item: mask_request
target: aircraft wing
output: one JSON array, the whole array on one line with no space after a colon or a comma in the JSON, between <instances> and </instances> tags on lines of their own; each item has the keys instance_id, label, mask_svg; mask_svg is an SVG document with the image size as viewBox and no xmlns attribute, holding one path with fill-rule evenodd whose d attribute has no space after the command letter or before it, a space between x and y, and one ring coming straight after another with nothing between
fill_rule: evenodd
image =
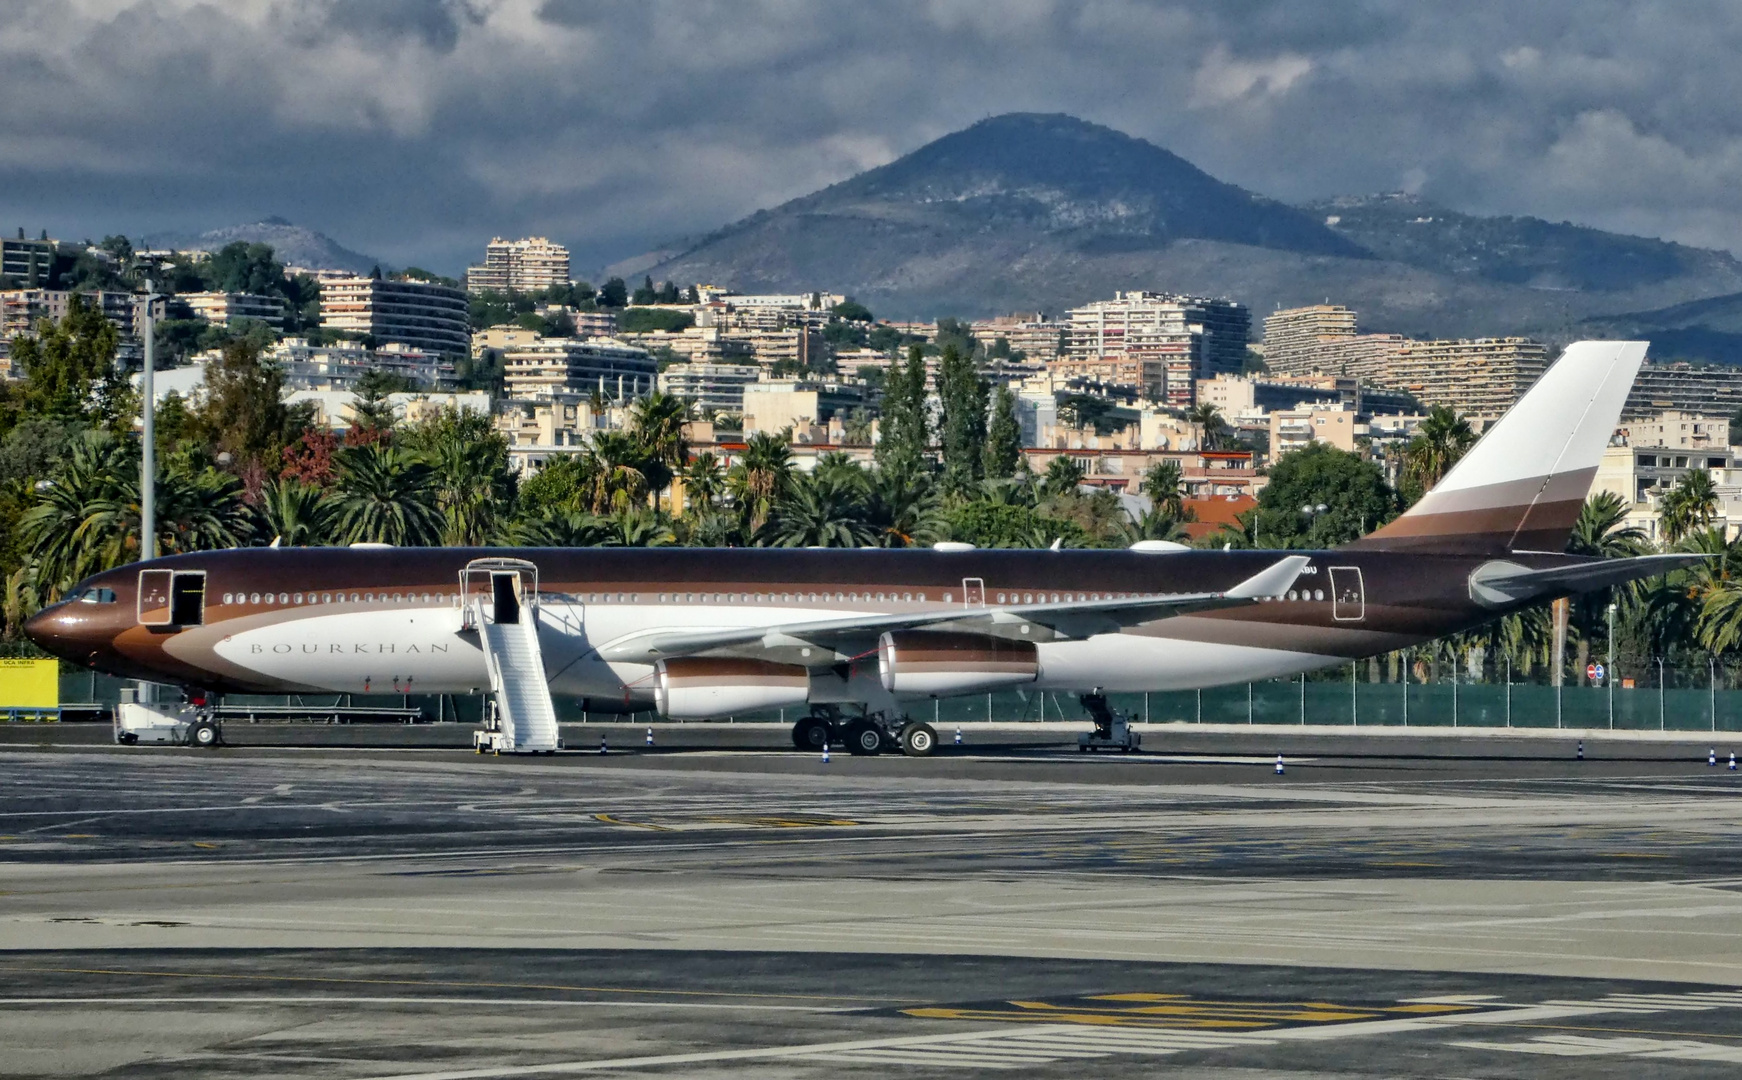
<instances>
[{"instance_id":1,"label":"aircraft wing","mask_svg":"<svg viewBox=\"0 0 1742 1080\"><path fill-rule=\"evenodd\" d=\"M1288 556L1224 591L1177 594L1147 594L1100 600L958 608L886 615L866 615L761 626L680 630L658 629L626 635L602 644L597 651L604 660L647 662L725 649L777 650L814 646L834 651L835 645L870 640L887 631L948 625L953 629L979 630L997 636L1017 636L1022 626L1045 628L1048 633L1037 639L1032 633L1022 635L1029 640L1043 640L1047 637L1079 637L1189 612L1242 605L1285 593L1309 562L1308 556Z\"/></svg>"}]
</instances>

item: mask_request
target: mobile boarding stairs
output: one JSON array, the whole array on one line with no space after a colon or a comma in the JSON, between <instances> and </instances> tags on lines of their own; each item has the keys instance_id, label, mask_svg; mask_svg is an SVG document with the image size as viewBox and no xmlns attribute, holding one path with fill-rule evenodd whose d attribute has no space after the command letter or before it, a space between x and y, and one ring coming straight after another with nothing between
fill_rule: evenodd
<instances>
[{"instance_id":1,"label":"mobile boarding stairs","mask_svg":"<svg viewBox=\"0 0 1742 1080\"><path fill-rule=\"evenodd\" d=\"M478 753L553 753L562 746L538 636L538 589L536 565L521 559L474 559L462 572L463 629L477 632L486 661L491 693L487 702L483 729L473 733L474 748Z\"/></svg>"}]
</instances>

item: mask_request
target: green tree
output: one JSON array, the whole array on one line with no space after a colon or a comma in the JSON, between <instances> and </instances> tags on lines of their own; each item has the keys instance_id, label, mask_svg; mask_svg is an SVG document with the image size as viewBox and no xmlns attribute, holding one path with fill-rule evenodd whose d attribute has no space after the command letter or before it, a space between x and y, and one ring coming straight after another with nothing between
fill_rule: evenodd
<instances>
[{"instance_id":1,"label":"green tree","mask_svg":"<svg viewBox=\"0 0 1742 1080\"><path fill-rule=\"evenodd\" d=\"M940 438L945 489L953 494L965 494L974 488L983 476L984 456L987 446L987 418L989 386L980 376L973 360L952 343L944 349L939 365L937 385L942 411Z\"/></svg>"},{"instance_id":2,"label":"green tree","mask_svg":"<svg viewBox=\"0 0 1742 1080\"><path fill-rule=\"evenodd\" d=\"M15 370L22 370L26 380L24 405L29 415L81 421L95 411L100 425L119 432L124 418L130 425L131 415L121 416L127 389L115 362L120 336L112 323L78 294L69 298L68 314L58 321L40 323L35 334L16 337L11 344L11 357Z\"/></svg>"},{"instance_id":3,"label":"green tree","mask_svg":"<svg viewBox=\"0 0 1742 1080\"><path fill-rule=\"evenodd\" d=\"M1059 454L1050 461L1041 482L1041 492L1047 496L1074 496L1086 478L1086 468L1067 454Z\"/></svg>"},{"instance_id":4,"label":"green tree","mask_svg":"<svg viewBox=\"0 0 1742 1080\"><path fill-rule=\"evenodd\" d=\"M415 453L381 440L363 445L347 447L338 452L339 480L334 526L338 539L345 543L372 542L408 546L427 546L439 543L444 527L433 469Z\"/></svg>"},{"instance_id":5,"label":"green tree","mask_svg":"<svg viewBox=\"0 0 1742 1080\"><path fill-rule=\"evenodd\" d=\"M628 292L626 284L621 277L610 277L599 290L597 301L600 306L606 308L622 308L628 306Z\"/></svg>"},{"instance_id":6,"label":"green tree","mask_svg":"<svg viewBox=\"0 0 1742 1080\"><path fill-rule=\"evenodd\" d=\"M1022 462L1022 440L1020 424L1016 412L1016 398L1007 385L1000 384L993 391L991 409L992 414L988 427L983 458L983 475L992 479L1008 479L1014 476Z\"/></svg>"},{"instance_id":7,"label":"green tree","mask_svg":"<svg viewBox=\"0 0 1742 1080\"><path fill-rule=\"evenodd\" d=\"M1157 510L1174 519L1185 519L1184 488L1180 464L1172 459L1154 462L1145 472L1140 487L1140 492L1149 497Z\"/></svg>"},{"instance_id":8,"label":"green tree","mask_svg":"<svg viewBox=\"0 0 1742 1080\"><path fill-rule=\"evenodd\" d=\"M830 309L830 313L837 318L851 322L871 323L875 320L869 308L867 308L850 297Z\"/></svg>"},{"instance_id":9,"label":"green tree","mask_svg":"<svg viewBox=\"0 0 1742 1080\"><path fill-rule=\"evenodd\" d=\"M1433 487L1474 444L1476 437L1469 423L1448 407L1436 405L1424 419L1403 452L1403 475L1407 485L1417 497Z\"/></svg>"},{"instance_id":10,"label":"green tree","mask_svg":"<svg viewBox=\"0 0 1742 1080\"><path fill-rule=\"evenodd\" d=\"M636 401L631 410L630 420L632 434L644 457L642 468L657 503L658 493L666 489L689 454L683 429L689 418L689 406L683 399L656 391Z\"/></svg>"},{"instance_id":11,"label":"green tree","mask_svg":"<svg viewBox=\"0 0 1742 1080\"><path fill-rule=\"evenodd\" d=\"M224 246L201 264L200 269L208 287L214 291L250 293L260 295L283 296L286 291L283 265L276 260L273 249L267 244L236 241Z\"/></svg>"},{"instance_id":12,"label":"green tree","mask_svg":"<svg viewBox=\"0 0 1742 1080\"><path fill-rule=\"evenodd\" d=\"M1668 543L1673 544L1694 531L1708 527L1718 514L1720 502L1715 486L1708 471L1696 469L1688 472L1661 498L1659 506L1660 529Z\"/></svg>"},{"instance_id":13,"label":"green tree","mask_svg":"<svg viewBox=\"0 0 1742 1080\"><path fill-rule=\"evenodd\" d=\"M1186 420L1199 432L1199 446L1205 450L1213 450L1222 446L1227 439L1228 426L1218 407L1208 402L1202 402L1188 409Z\"/></svg>"},{"instance_id":14,"label":"green tree","mask_svg":"<svg viewBox=\"0 0 1742 1080\"><path fill-rule=\"evenodd\" d=\"M1377 465L1324 443L1315 442L1283 456L1271 467L1269 483L1259 496L1257 527L1265 547L1328 547L1354 540L1391 519L1398 511L1398 501ZM1327 507L1322 513L1315 509L1320 505Z\"/></svg>"},{"instance_id":15,"label":"green tree","mask_svg":"<svg viewBox=\"0 0 1742 1080\"><path fill-rule=\"evenodd\" d=\"M509 466L507 440L494 429L488 416L465 410L448 409L410 429L405 436L408 446L419 453L432 468L436 500L444 520L441 541L446 546L484 546L505 533L514 496L514 481Z\"/></svg>"},{"instance_id":16,"label":"green tree","mask_svg":"<svg viewBox=\"0 0 1742 1080\"><path fill-rule=\"evenodd\" d=\"M280 479L269 482L263 489L256 508L260 521L258 533L264 541L292 547L318 546L328 541L332 522L332 506L325 491L319 487L292 479Z\"/></svg>"},{"instance_id":17,"label":"green tree","mask_svg":"<svg viewBox=\"0 0 1742 1080\"><path fill-rule=\"evenodd\" d=\"M794 477L777 506L770 523L771 541L776 547L861 547L871 542L871 531L865 520L865 492L860 484L834 470Z\"/></svg>"},{"instance_id":18,"label":"green tree","mask_svg":"<svg viewBox=\"0 0 1742 1080\"><path fill-rule=\"evenodd\" d=\"M1072 522L1055 518L1033 508L1016 505L974 501L960 504L945 511L945 526L950 538L988 548L1045 548L1058 541L1062 546L1080 547L1086 539L1079 526Z\"/></svg>"},{"instance_id":19,"label":"green tree","mask_svg":"<svg viewBox=\"0 0 1742 1080\"><path fill-rule=\"evenodd\" d=\"M608 515L622 512L645 503L648 494L647 457L638 440L628 432L602 431L593 435L588 454L591 464L592 487L586 499L587 508L595 514Z\"/></svg>"},{"instance_id":20,"label":"green tree","mask_svg":"<svg viewBox=\"0 0 1742 1080\"><path fill-rule=\"evenodd\" d=\"M926 546L945 536L947 528L943 515L943 495L924 472L903 473L892 469L878 469L871 474L867 487L866 521L872 533L872 541L876 546L893 548Z\"/></svg>"},{"instance_id":21,"label":"green tree","mask_svg":"<svg viewBox=\"0 0 1742 1080\"><path fill-rule=\"evenodd\" d=\"M727 473L727 483L744 522L745 534L753 537L760 533L791 483L792 471L792 454L790 444L786 436L756 431L747 439L745 450Z\"/></svg>"},{"instance_id":22,"label":"green tree","mask_svg":"<svg viewBox=\"0 0 1742 1080\"><path fill-rule=\"evenodd\" d=\"M680 332L694 326L694 316L687 311L665 308L630 307L617 314L617 328L620 333Z\"/></svg>"},{"instance_id":23,"label":"green tree","mask_svg":"<svg viewBox=\"0 0 1742 1080\"><path fill-rule=\"evenodd\" d=\"M218 449L231 453L239 466L253 464L276 469L282 449L300 436L303 425L282 400L283 382L278 366L262 360L258 346L244 339L226 344L220 359L207 366L205 401L198 414L200 426Z\"/></svg>"},{"instance_id":24,"label":"green tree","mask_svg":"<svg viewBox=\"0 0 1742 1080\"><path fill-rule=\"evenodd\" d=\"M919 345L909 348L906 364L898 360L892 362L886 381L882 404L882 419L879 438L874 454L878 468L913 476L926 464L930 440L930 421L926 390L926 367L924 355Z\"/></svg>"},{"instance_id":25,"label":"green tree","mask_svg":"<svg viewBox=\"0 0 1742 1080\"><path fill-rule=\"evenodd\" d=\"M713 510L726 491L726 470L717 456L711 452L703 452L694 456L683 469L682 475L686 502L691 509Z\"/></svg>"}]
</instances>

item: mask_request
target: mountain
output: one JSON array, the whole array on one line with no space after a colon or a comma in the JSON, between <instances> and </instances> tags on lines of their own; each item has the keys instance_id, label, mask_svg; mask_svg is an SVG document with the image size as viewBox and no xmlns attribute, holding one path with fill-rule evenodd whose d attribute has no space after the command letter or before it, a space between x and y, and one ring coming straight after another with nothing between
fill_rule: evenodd
<instances>
[{"instance_id":1,"label":"mountain","mask_svg":"<svg viewBox=\"0 0 1742 1080\"><path fill-rule=\"evenodd\" d=\"M1162 148L1106 127L1061 115L1011 114L982 121L873 170L731 224L691 243L620 263L610 271L763 292L823 288L850 294L887 317L984 316L1018 310L1057 311L1127 288L1229 296L1249 304L1257 319L1274 307L1331 301L1354 307L1366 328L1429 336L1480 336L1522 332L1563 341L1586 319L1617 312L1655 310L1691 300L1742 291L1742 265L1727 254L1524 218L1481 218L1453 213L1395 195L1292 207L1222 182Z\"/></svg>"},{"instance_id":2,"label":"mountain","mask_svg":"<svg viewBox=\"0 0 1742 1080\"><path fill-rule=\"evenodd\" d=\"M148 237L145 242L148 246L215 251L232 242L264 243L272 246L276 258L284 264L314 269L335 269L365 274L381 263L377 259L344 247L322 233L275 216L257 222L215 229L196 235L166 235Z\"/></svg>"},{"instance_id":3,"label":"mountain","mask_svg":"<svg viewBox=\"0 0 1742 1080\"><path fill-rule=\"evenodd\" d=\"M1651 340L1651 356L1663 360L1690 359L1742 365L1742 292L1687 302L1656 310L1590 319L1581 328L1591 336Z\"/></svg>"}]
</instances>

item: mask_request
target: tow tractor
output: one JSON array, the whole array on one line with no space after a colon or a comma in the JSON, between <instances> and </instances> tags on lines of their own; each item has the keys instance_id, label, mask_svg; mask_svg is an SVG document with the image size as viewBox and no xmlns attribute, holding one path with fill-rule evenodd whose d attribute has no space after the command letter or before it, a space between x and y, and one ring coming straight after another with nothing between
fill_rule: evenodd
<instances>
[{"instance_id":1,"label":"tow tractor","mask_svg":"<svg viewBox=\"0 0 1742 1080\"><path fill-rule=\"evenodd\" d=\"M1140 751L1141 734L1130 727L1130 716L1111 710L1103 693L1081 695L1079 700L1088 712L1095 725L1093 732L1078 736L1078 748L1081 753L1091 750L1110 749L1128 753Z\"/></svg>"}]
</instances>

